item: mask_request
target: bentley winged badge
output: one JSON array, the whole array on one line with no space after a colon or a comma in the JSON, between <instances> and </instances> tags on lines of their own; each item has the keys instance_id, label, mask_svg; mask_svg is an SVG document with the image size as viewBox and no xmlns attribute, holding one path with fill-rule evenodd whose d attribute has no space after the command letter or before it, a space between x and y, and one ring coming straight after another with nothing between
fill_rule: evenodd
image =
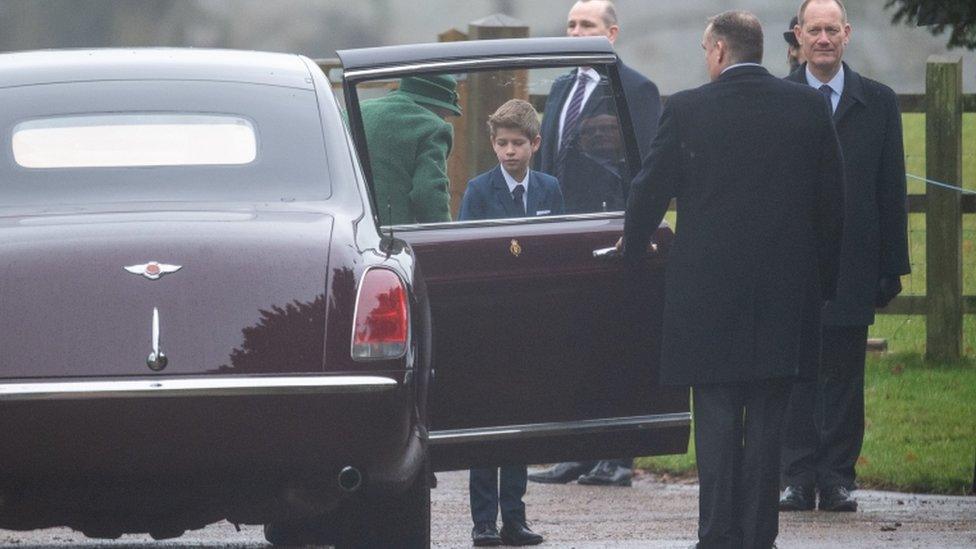
<instances>
[{"instance_id":1,"label":"bentley winged badge","mask_svg":"<svg viewBox=\"0 0 976 549\"><path fill-rule=\"evenodd\" d=\"M183 266L177 265L165 264L152 261L145 264L140 264L122 267L127 271L131 273L141 275L148 279L153 280L158 279L164 275L179 271Z\"/></svg>"}]
</instances>

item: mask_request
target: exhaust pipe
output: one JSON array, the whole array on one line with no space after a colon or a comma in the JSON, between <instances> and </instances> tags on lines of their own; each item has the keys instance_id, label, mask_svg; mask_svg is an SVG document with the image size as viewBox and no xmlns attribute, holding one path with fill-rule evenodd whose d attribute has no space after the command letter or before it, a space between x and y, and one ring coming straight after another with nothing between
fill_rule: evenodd
<instances>
[{"instance_id":1,"label":"exhaust pipe","mask_svg":"<svg viewBox=\"0 0 976 549\"><path fill-rule=\"evenodd\" d=\"M338 473L338 485L344 492L351 493L356 491L361 487L363 478L361 473L357 468L350 466L346 466Z\"/></svg>"}]
</instances>

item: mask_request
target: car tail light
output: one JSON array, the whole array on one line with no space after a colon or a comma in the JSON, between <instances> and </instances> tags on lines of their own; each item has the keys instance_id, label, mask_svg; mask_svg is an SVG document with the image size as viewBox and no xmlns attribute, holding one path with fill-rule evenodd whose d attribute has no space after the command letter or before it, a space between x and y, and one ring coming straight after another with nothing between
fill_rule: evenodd
<instances>
[{"instance_id":1,"label":"car tail light","mask_svg":"<svg viewBox=\"0 0 976 549\"><path fill-rule=\"evenodd\" d=\"M352 348L352 357L357 360L388 359L401 357L406 351L409 332L408 298L405 286L400 277L391 270L375 268L367 271L360 284L355 314Z\"/></svg>"}]
</instances>

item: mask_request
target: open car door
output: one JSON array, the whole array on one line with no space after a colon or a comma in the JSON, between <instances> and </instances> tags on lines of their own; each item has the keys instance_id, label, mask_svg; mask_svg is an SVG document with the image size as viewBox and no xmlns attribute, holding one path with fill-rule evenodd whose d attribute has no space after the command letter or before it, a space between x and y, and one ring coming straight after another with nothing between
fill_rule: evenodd
<instances>
[{"instance_id":1,"label":"open car door","mask_svg":"<svg viewBox=\"0 0 976 549\"><path fill-rule=\"evenodd\" d=\"M549 38L444 43L340 51L344 77L343 89L351 130L372 194L378 224L413 247L426 283L432 317L434 378L429 393L430 455L435 471L493 465L683 453L687 449L690 421L687 389L660 386L657 377L665 265L672 232L665 226L659 229L644 272L638 277L628 274L616 254L606 252L623 233L623 207L631 178L639 166L638 151L611 44L604 38ZM558 172L566 213L530 209L523 218L459 220L460 205L469 180L497 165L486 126L487 116L510 98L528 99L540 113L577 67L593 68L600 80L581 109L576 132L540 149L552 158L534 158L535 170ZM389 203L392 186L409 189L417 181L389 181L390 142L410 128L395 117L377 124L370 104L398 92L403 78L420 75L450 75L456 83L461 115L450 119L454 138L443 170L449 179L452 221L394 220L399 205Z\"/></svg>"}]
</instances>

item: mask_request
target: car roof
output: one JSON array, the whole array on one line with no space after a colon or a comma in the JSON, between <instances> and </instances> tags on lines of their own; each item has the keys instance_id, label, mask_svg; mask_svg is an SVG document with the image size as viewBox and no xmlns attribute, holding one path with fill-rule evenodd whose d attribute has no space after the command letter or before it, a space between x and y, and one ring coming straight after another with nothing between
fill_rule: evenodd
<instances>
[{"instance_id":1,"label":"car roof","mask_svg":"<svg viewBox=\"0 0 976 549\"><path fill-rule=\"evenodd\" d=\"M606 37L599 37L563 37L481 40L403 45L341 50L336 52L346 71L441 61L494 57L533 57L551 55L614 55L614 48Z\"/></svg>"},{"instance_id":2,"label":"car roof","mask_svg":"<svg viewBox=\"0 0 976 549\"><path fill-rule=\"evenodd\" d=\"M234 50L182 48L104 48L89 49L42 50L0 54L0 88L71 82L85 82L109 80L197 80L241 82L313 89L309 66L300 55Z\"/></svg>"}]
</instances>

